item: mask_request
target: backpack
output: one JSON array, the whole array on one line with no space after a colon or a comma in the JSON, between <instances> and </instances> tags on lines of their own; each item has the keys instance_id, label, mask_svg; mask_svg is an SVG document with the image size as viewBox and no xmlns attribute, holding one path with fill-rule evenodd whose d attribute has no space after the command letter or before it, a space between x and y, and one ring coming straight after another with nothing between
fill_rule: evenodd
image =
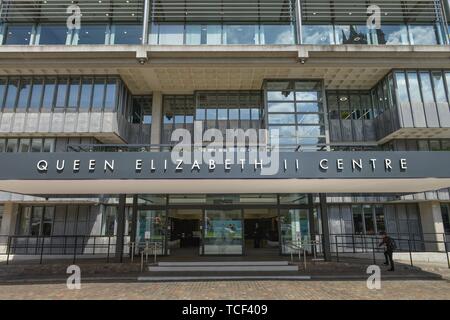
<instances>
[{"instance_id":1,"label":"backpack","mask_svg":"<svg viewBox=\"0 0 450 320\"><path fill-rule=\"evenodd\" d=\"M393 251L397 249L397 247L395 241L391 238L389 237L386 245L388 250Z\"/></svg>"}]
</instances>

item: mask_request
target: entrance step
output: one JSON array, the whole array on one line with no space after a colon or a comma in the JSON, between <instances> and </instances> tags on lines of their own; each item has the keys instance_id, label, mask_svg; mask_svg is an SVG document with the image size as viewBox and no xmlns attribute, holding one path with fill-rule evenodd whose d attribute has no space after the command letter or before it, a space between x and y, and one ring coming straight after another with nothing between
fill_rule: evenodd
<instances>
[{"instance_id":1,"label":"entrance step","mask_svg":"<svg viewBox=\"0 0 450 320\"><path fill-rule=\"evenodd\" d=\"M156 266L151 266L147 269L151 272L229 272L287 272L298 271L298 265L289 265L289 261L252 261L216 262L218 261L210 262L204 261L206 262L161 262Z\"/></svg>"}]
</instances>

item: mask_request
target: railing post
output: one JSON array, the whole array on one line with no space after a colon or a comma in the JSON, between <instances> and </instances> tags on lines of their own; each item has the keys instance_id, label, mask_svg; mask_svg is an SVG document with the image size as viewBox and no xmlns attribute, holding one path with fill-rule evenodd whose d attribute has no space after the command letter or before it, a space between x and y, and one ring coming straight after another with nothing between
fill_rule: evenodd
<instances>
[{"instance_id":1,"label":"railing post","mask_svg":"<svg viewBox=\"0 0 450 320\"><path fill-rule=\"evenodd\" d=\"M376 262L375 248L374 243L374 238L372 237L371 239L372 247L373 263L375 266Z\"/></svg>"},{"instance_id":2,"label":"railing post","mask_svg":"<svg viewBox=\"0 0 450 320\"><path fill-rule=\"evenodd\" d=\"M339 262L339 248L337 240L337 234L335 237L336 253L337 262Z\"/></svg>"},{"instance_id":3,"label":"railing post","mask_svg":"<svg viewBox=\"0 0 450 320\"><path fill-rule=\"evenodd\" d=\"M411 248L411 241L408 237L409 256L410 256L410 265L413 266L413 262Z\"/></svg>"},{"instance_id":4,"label":"railing post","mask_svg":"<svg viewBox=\"0 0 450 320\"><path fill-rule=\"evenodd\" d=\"M450 268L450 264L449 255L447 247L447 242L445 240L446 240L444 236L444 248L446 253L447 261L449 270Z\"/></svg>"},{"instance_id":5,"label":"railing post","mask_svg":"<svg viewBox=\"0 0 450 320\"><path fill-rule=\"evenodd\" d=\"M354 234L352 234L352 241L353 253L356 253L355 248L355 241Z\"/></svg>"},{"instance_id":6,"label":"railing post","mask_svg":"<svg viewBox=\"0 0 450 320\"><path fill-rule=\"evenodd\" d=\"M75 264L76 258L77 242L77 237L75 234L75 240L74 249L73 260L73 264Z\"/></svg>"},{"instance_id":7,"label":"railing post","mask_svg":"<svg viewBox=\"0 0 450 320\"><path fill-rule=\"evenodd\" d=\"M110 249L110 244L111 236L108 236L108 241L107 256L107 263L109 263Z\"/></svg>"},{"instance_id":8,"label":"railing post","mask_svg":"<svg viewBox=\"0 0 450 320\"><path fill-rule=\"evenodd\" d=\"M8 236L7 247L7 259L6 263L7 265L9 264L9 260L11 245L12 236Z\"/></svg>"},{"instance_id":9,"label":"railing post","mask_svg":"<svg viewBox=\"0 0 450 320\"><path fill-rule=\"evenodd\" d=\"M44 245L44 240L45 240L44 236L42 236L41 245L40 260L40 264L42 264L43 255Z\"/></svg>"},{"instance_id":10,"label":"railing post","mask_svg":"<svg viewBox=\"0 0 450 320\"><path fill-rule=\"evenodd\" d=\"M95 256L95 252L96 242L96 236L92 237L94 238L93 245L93 256Z\"/></svg>"}]
</instances>

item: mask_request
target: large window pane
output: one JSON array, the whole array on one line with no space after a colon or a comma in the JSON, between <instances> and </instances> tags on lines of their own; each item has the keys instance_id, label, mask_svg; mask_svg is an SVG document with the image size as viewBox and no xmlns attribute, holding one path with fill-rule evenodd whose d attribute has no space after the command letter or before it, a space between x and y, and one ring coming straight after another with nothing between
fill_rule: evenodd
<instances>
[{"instance_id":1,"label":"large window pane","mask_svg":"<svg viewBox=\"0 0 450 320\"><path fill-rule=\"evenodd\" d=\"M105 89L105 79L101 78L96 78L94 81L93 97L92 106L93 110L100 110L103 108Z\"/></svg>"},{"instance_id":2,"label":"large window pane","mask_svg":"<svg viewBox=\"0 0 450 320\"><path fill-rule=\"evenodd\" d=\"M161 24L159 27L159 44L164 45L182 45L183 43L183 39L184 27L183 25L179 25Z\"/></svg>"},{"instance_id":3,"label":"large window pane","mask_svg":"<svg viewBox=\"0 0 450 320\"><path fill-rule=\"evenodd\" d=\"M44 45L42 44L53 45L62 45L66 44L66 40L67 36L70 31L68 29L66 25L57 25L49 24L47 25L41 25L40 28L39 44Z\"/></svg>"},{"instance_id":4,"label":"large window pane","mask_svg":"<svg viewBox=\"0 0 450 320\"><path fill-rule=\"evenodd\" d=\"M281 242L282 254L286 254L291 253L296 251L292 249L292 244L297 244L301 241L309 241L309 231L308 210L302 209L281 209L280 212L280 226L281 236L280 234Z\"/></svg>"},{"instance_id":5,"label":"large window pane","mask_svg":"<svg viewBox=\"0 0 450 320\"><path fill-rule=\"evenodd\" d=\"M435 26L429 25L411 25L410 24L409 29L411 40L411 44L416 45L431 45L438 44L438 43Z\"/></svg>"},{"instance_id":6,"label":"large window pane","mask_svg":"<svg viewBox=\"0 0 450 320\"><path fill-rule=\"evenodd\" d=\"M59 78L58 81L57 91L56 98L56 103L55 108L65 109L66 105L66 100L68 88L68 79L64 78Z\"/></svg>"},{"instance_id":7,"label":"large window pane","mask_svg":"<svg viewBox=\"0 0 450 320\"><path fill-rule=\"evenodd\" d=\"M257 44L257 26L253 25L226 25L225 28L226 35L225 33L226 44Z\"/></svg>"},{"instance_id":8,"label":"large window pane","mask_svg":"<svg viewBox=\"0 0 450 320\"><path fill-rule=\"evenodd\" d=\"M302 29L302 38L304 44L321 44L325 45L330 44L334 44L333 27L332 25L304 25Z\"/></svg>"},{"instance_id":9,"label":"large window pane","mask_svg":"<svg viewBox=\"0 0 450 320\"><path fill-rule=\"evenodd\" d=\"M294 44L294 36L291 25L264 25L261 26L263 33L263 40L261 44Z\"/></svg>"},{"instance_id":10,"label":"large window pane","mask_svg":"<svg viewBox=\"0 0 450 320\"><path fill-rule=\"evenodd\" d=\"M117 80L115 79L108 79L106 85L105 106L105 110L112 111L114 111L116 106L117 86Z\"/></svg>"},{"instance_id":11,"label":"large window pane","mask_svg":"<svg viewBox=\"0 0 450 320\"><path fill-rule=\"evenodd\" d=\"M33 81L32 91L31 95L29 111L39 111L39 109L41 105L41 101L44 88L44 79L38 78L34 78Z\"/></svg>"},{"instance_id":12,"label":"large window pane","mask_svg":"<svg viewBox=\"0 0 450 320\"><path fill-rule=\"evenodd\" d=\"M205 210L204 241L204 254L207 255L214 254L212 255L242 254L243 245L242 226L242 215L241 210Z\"/></svg>"},{"instance_id":13,"label":"large window pane","mask_svg":"<svg viewBox=\"0 0 450 320\"><path fill-rule=\"evenodd\" d=\"M45 79L44 95L43 99L42 108L46 110L50 110L53 108L53 104L56 87L56 79Z\"/></svg>"},{"instance_id":14,"label":"large window pane","mask_svg":"<svg viewBox=\"0 0 450 320\"><path fill-rule=\"evenodd\" d=\"M6 91L7 87L7 83L6 79L0 79L0 110L2 109L3 105L4 98Z\"/></svg>"},{"instance_id":15,"label":"large window pane","mask_svg":"<svg viewBox=\"0 0 450 320\"><path fill-rule=\"evenodd\" d=\"M287 112L295 112L295 107L293 103L268 103L268 111L271 112L280 112L278 113Z\"/></svg>"},{"instance_id":16,"label":"large window pane","mask_svg":"<svg viewBox=\"0 0 450 320\"><path fill-rule=\"evenodd\" d=\"M112 44L141 44L142 42L142 25L123 25L120 24L113 26L114 34L114 38L112 42Z\"/></svg>"},{"instance_id":17,"label":"large window pane","mask_svg":"<svg viewBox=\"0 0 450 320\"><path fill-rule=\"evenodd\" d=\"M408 33L406 25L383 25L382 23L381 29L377 31L377 38L378 44L397 45L405 45L409 44Z\"/></svg>"},{"instance_id":18,"label":"large window pane","mask_svg":"<svg viewBox=\"0 0 450 320\"><path fill-rule=\"evenodd\" d=\"M31 79L26 79L22 78L20 82L20 84L18 100L17 108L22 110L27 108L30 95L31 87Z\"/></svg>"},{"instance_id":19,"label":"large window pane","mask_svg":"<svg viewBox=\"0 0 450 320\"><path fill-rule=\"evenodd\" d=\"M87 25L82 22L80 30L76 30L74 37L75 37L74 44L84 45L85 44L105 44L105 39L107 32L107 25Z\"/></svg>"},{"instance_id":20,"label":"large window pane","mask_svg":"<svg viewBox=\"0 0 450 320\"><path fill-rule=\"evenodd\" d=\"M4 36L4 44L9 45L29 45L30 43L31 34L32 30L32 26L30 25L8 25Z\"/></svg>"},{"instance_id":21,"label":"large window pane","mask_svg":"<svg viewBox=\"0 0 450 320\"><path fill-rule=\"evenodd\" d=\"M335 26L335 30L336 44L368 44L369 42L367 34L367 26L359 26L351 25L349 26Z\"/></svg>"},{"instance_id":22,"label":"large window pane","mask_svg":"<svg viewBox=\"0 0 450 320\"><path fill-rule=\"evenodd\" d=\"M91 100L93 85L93 79L91 78L83 78L82 83L81 93L80 100L80 110L87 111L88 111L91 105Z\"/></svg>"},{"instance_id":23,"label":"large window pane","mask_svg":"<svg viewBox=\"0 0 450 320\"><path fill-rule=\"evenodd\" d=\"M8 83L8 85L5 103L4 109L7 110L12 110L15 108L16 104L17 97L19 84L19 80L17 79L10 79Z\"/></svg>"},{"instance_id":24,"label":"large window pane","mask_svg":"<svg viewBox=\"0 0 450 320\"><path fill-rule=\"evenodd\" d=\"M80 79L78 78L74 78L70 80L69 98L68 101L68 107L74 110L78 107L79 94L80 86Z\"/></svg>"},{"instance_id":25,"label":"large window pane","mask_svg":"<svg viewBox=\"0 0 450 320\"><path fill-rule=\"evenodd\" d=\"M31 224L30 233L32 236L36 236L40 235L41 231L41 224L43 216L43 207L33 207L32 213Z\"/></svg>"},{"instance_id":26,"label":"large window pane","mask_svg":"<svg viewBox=\"0 0 450 320\"><path fill-rule=\"evenodd\" d=\"M7 152L12 153L17 152L18 144L18 139L13 138L9 138L7 141L6 153Z\"/></svg>"}]
</instances>

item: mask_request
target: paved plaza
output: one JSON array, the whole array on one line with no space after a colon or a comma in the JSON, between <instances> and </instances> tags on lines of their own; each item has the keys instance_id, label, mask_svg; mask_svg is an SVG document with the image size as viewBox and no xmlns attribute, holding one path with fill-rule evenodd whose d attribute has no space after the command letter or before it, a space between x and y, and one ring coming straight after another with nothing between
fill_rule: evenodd
<instances>
[{"instance_id":1,"label":"paved plaza","mask_svg":"<svg viewBox=\"0 0 450 320\"><path fill-rule=\"evenodd\" d=\"M450 299L450 282L446 280L386 280L382 282L382 288L378 290L368 290L365 281L361 280L329 281L291 281L213 281L191 282L146 282L82 283L81 290L68 290L64 283L38 283L32 284L28 283L0 285L0 299L150 299L180 299L184 300L195 299L225 299L229 300L250 299L300 299L304 300L325 299Z\"/></svg>"}]
</instances>

